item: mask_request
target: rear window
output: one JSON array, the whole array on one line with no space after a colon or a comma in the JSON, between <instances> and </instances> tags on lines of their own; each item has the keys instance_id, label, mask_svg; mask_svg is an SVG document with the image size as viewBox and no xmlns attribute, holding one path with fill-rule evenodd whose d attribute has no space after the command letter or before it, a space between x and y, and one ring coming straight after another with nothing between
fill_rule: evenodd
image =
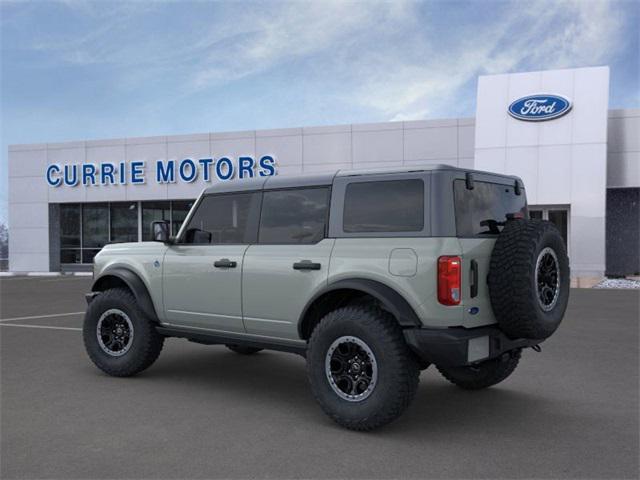
<instances>
[{"instance_id":1,"label":"rear window","mask_svg":"<svg viewBox=\"0 0 640 480\"><path fill-rule=\"evenodd\" d=\"M329 188L317 188L293 189L264 192L259 232L259 243L268 244L309 244L316 243L323 239L325 235L326 223L329 205Z\"/></svg>"},{"instance_id":2,"label":"rear window","mask_svg":"<svg viewBox=\"0 0 640 480\"><path fill-rule=\"evenodd\" d=\"M421 232L424 227L424 182L420 179L362 182L350 183L346 188L344 204L343 223L343 231L350 233L375 232Z\"/></svg>"},{"instance_id":3,"label":"rear window","mask_svg":"<svg viewBox=\"0 0 640 480\"><path fill-rule=\"evenodd\" d=\"M516 195L513 186L476 181L472 190L467 189L465 180L454 180L454 189L457 236L464 237L494 235L500 233L509 214L526 216L526 198L524 194Z\"/></svg>"}]
</instances>

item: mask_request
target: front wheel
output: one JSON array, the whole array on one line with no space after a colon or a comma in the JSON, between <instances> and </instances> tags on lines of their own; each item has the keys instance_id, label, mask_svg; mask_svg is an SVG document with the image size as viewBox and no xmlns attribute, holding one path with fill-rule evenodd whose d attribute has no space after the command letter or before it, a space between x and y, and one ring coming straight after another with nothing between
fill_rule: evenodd
<instances>
[{"instance_id":1,"label":"front wheel","mask_svg":"<svg viewBox=\"0 0 640 480\"><path fill-rule=\"evenodd\" d=\"M112 376L123 377L135 375L149 367L158 358L164 342L164 337L158 333L152 321L148 319L139 307L133 294L128 290L120 288L107 290L96 297L90 304L85 315L83 330L83 336L85 348L90 358L99 369Z\"/></svg>"},{"instance_id":2,"label":"front wheel","mask_svg":"<svg viewBox=\"0 0 640 480\"><path fill-rule=\"evenodd\" d=\"M376 308L367 306L350 306L336 310L326 315L312 333L307 352L307 371L313 394L323 410L337 423L349 429L364 431L379 427L392 421L401 415L411 402L417 389L419 378L418 364L406 344L400 328L394 318L388 313Z\"/></svg>"},{"instance_id":3,"label":"front wheel","mask_svg":"<svg viewBox=\"0 0 640 480\"><path fill-rule=\"evenodd\" d=\"M450 382L464 389L471 390L483 389L492 386L501 382L511 375L517 366L521 356L521 350L517 349L506 353L497 358L485 361L477 365L466 366L462 367L437 367L438 371Z\"/></svg>"}]
</instances>

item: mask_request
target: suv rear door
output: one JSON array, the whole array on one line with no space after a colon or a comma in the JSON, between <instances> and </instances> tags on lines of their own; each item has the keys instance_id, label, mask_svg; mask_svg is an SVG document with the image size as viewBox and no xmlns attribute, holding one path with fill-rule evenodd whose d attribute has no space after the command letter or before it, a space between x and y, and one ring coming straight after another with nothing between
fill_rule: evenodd
<instances>
[{"instance_id":1,"label":"suv rear door","mask_svg":"<svg viewBox=\"0 0 640 480\"><path fill-rule=\"evenodd\" d=\"M314 293L327 283L329 262L334 240L326 238L330 193L330 187L322 184L301 187L277 189L264 191L257 244L251 246L247 249L244 260L242 284L243 298L243 318L247 333L286 339L298 339L297 323L302 310Z\"/></svg>"},{"instance_id":2,"label":"suv rear door","mask_svg":"<svg viewBox=\"0 0 640 480\"><path fill-rule=\"evenodd\" d=\"M516 195L515 182L508 179L483 175L481 181L475 180L471 189L464 178L453 179L453 188L456 232L462 249L462 303L465 307L464 325L470 327L494 322L486 279L488 275L491 256L496 239L502 229L502 225L507 219L507 215L525 218L527 214L524 188ZM470 310L475 306L479 310Z\"/></svg>"},{"instance_id":3,"label":"suv rear door","mask_svg":"<svg viewBox=\"0 0 640 480\"><path fill-rule=\"evenodd\" d=\"M164 258L163 277L163 288L165 312L168 324L231 332L245 332L242 320L241 279L243 257L250 243L256 241L261 194L257 192L238 192L207 195L201 198L176 244L170 246Z\"/></svg>"}]
</instances>

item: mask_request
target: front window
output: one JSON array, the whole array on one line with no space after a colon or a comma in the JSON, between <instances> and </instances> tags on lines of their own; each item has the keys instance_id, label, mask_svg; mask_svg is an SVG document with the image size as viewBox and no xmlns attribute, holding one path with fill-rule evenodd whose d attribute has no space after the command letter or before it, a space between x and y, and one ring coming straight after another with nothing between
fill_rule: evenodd
<instances>
[{"instance_id":1,"label":"front window","mask_svg":"<svg viewBox=\"0 0 640 480\"><path fill-rule=\"evenodd\" d=\"M259 214L260 194L256 193L240 193L236 194L209 195L202 198L188 224L184 233L182 243L193 244L242 244L255 243L257 236L257 222Z\"/></svg>"}]
</instances>

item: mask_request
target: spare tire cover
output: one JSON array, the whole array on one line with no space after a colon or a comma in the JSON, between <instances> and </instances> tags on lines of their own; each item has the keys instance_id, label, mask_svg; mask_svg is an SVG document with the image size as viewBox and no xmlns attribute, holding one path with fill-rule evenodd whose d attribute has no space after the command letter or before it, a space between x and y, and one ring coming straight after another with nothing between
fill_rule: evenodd
<instances>
[{"instance_id":1,"label":"spare tire cover","mask_svg":"<svg viewBox=\"0 0 640 480\"><path fill-rule=\"evenodd\" d=\"M512 338L544 339L550 336L558 327L564 315L569 298L570 276L569 263L564 242L558 230L551 222L531 219L518 219L508 221L496 241L491 256L488 284L491 303L494 314L500 327L506 335Z\"/></svg>"}]
</instances>

